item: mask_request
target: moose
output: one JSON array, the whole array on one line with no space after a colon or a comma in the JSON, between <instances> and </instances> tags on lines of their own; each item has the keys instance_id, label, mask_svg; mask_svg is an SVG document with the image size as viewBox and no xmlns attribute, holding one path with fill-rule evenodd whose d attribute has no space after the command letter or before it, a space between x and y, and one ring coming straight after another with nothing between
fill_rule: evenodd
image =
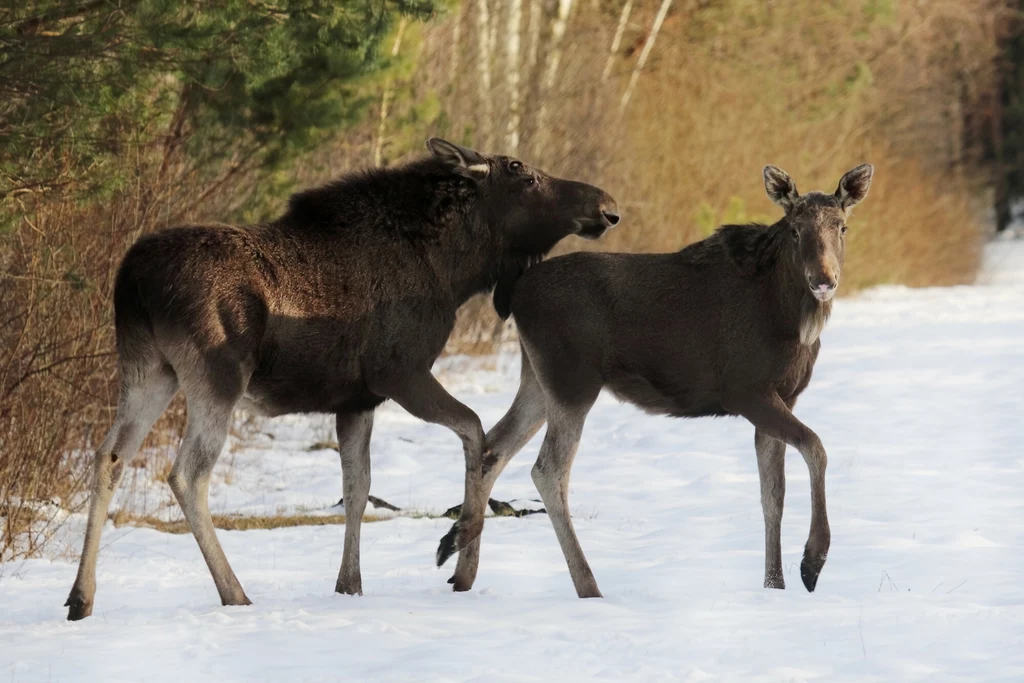
<instances>
[{"instance_id":1,"label":"moose","mask_svg":"<svg viewBox=\"0 0 1024 683\"><path fill-rule=\"evenodd\" d=\"M168 481L203 554L224 606L251 604L218 542L208 506L209 476L224 444L234 408L241 406L269 416L301 412L335 413L346 511L344 549L336 590L345 594L362 594L359 558L360 526L370 487L369 444L375 408L389 398L420 419L448 427L461 438L466 460L466 491L479 489L484 433L478 415L447 392L429 372L453 328L457 308L474 294L492 290L496 311L507 318L511 283L569 234L595 239L619 221L615 200L603 190L587 184L556 178L511 157L486 155L434 137L426 143L431 155L402 167L358 173L293 196L282 218L254 226L190 225L143 236L126 252L113 291L120 394L115 422L96 453L86 534L77 577L66 603L69 621L88 617L93 610L100 534L124 468L179 388L185 392L188 423Z\"/></svg>"},{"instance_id":2,"label":"moose","mask_svg":"<svg viewBox=\"0 0 1024 683\"><path fill-rule=\"evenodd\" d=\"M865 163L844 174L834 194L812 192L801 196L788 174L773 166L763 168L767 196L784 210L784 217L769 227L756 224L723 226L710 237L671 254L577 253L552 259L524 273L512 289L511 310L519 331L522 355L521 382L512 406L486 436L487 450L478 489L467 489L460 518L441 541L436 555L439 567L458 550L460 554L452 581L456 590L468 590L477 576L482 510L495 480L508 462L547 421L548 428L531 474L553 525L579 598L602 596L575 533L568 509L569 476L587 414L603 388L648 412L679 417L742 416L754 425L765 532L765 587L784 589L780 539L785 483L784 456L788 444L800 452L810 472L812 517L800 571L806 589L814 591L831 541L825 501L826 452L819 437L792 414L795 401L809 383L843 265L846 225L851 209L867 195L874 169Z\"/></svg>"}]
</instances>

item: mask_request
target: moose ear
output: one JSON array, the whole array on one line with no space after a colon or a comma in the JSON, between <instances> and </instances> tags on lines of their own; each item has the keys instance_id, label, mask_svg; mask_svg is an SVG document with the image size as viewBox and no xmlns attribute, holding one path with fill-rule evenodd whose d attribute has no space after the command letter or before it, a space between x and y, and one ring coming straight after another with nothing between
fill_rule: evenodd
<instances>
[{"instance_id":1,"label":"moose ear","mask_svg":"<svg viewBox=\"0 0 1024 683\"><path fill-rule=\"evenodd\" d=\"M844 210L848 211L867 196L873 176L873 166L869 164L862 164L847 172L841 179L835 194Z\"/></svg>"},{"instance_id":2,"label":"moose ear","mask_svg":"<svg viewBox=\"0 0 1024 683\"><path fill-rule=\"evenodd\" d=\"M768 165L763 168L763 175L766 192L770 200L784 209L787 213L791 210L794 203L799 197L795 184L788 174L775 166Z\"/></svg>"},{"instance_id":3,"label":"moose ear","mask_svg":"<svg viewBox=\"0 0 1024 683\"><path fill-rule=\"evenodd\" d=\"M439 138L431 138L426 143L428 150L435 156L447 163L455 173L474 179L480 180L487 176L489 170L489 166L485 157L476 151L463 147Z\"/></svg>"}]
</instances>

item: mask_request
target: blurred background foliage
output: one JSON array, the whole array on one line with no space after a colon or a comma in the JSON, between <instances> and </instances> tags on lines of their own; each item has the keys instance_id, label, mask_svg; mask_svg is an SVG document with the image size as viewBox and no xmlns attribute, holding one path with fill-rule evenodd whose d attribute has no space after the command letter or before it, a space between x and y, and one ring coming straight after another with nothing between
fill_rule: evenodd
<instances>
[{"instance_id":1,"label":"blurred background foliage","mask_svg":"<svg viewBox=\"0 0 1024 683\"><path fill-rule=\"evenodd\" d=\"M719 223L776 220L778 212L765 197L759 169L768 162L786 168L802 190L832 190L843 172L865 160L877 165L872 192L851 223L843 293L883 282L916 286L971 282L985 237L1012 222L1024 191L1024 16L1016 0L223 0L0 0L0 517L4 521L0 550L33 552L53 530L38 514L42 504L70 510L81 502L82 459L109 424L116 396L109 292L120 257L139 234L191 221L256 222L280 214L289 193L357 168L401 163L423 153L423 140L438 134L485 151L516 155L551 172L602 185L619 200L625 222L596 244L572 239L561 248L667 252L708 235ZM510 333L482 298L464 307L449 350L485 352ZM163 426L181 418L177 404Z\"/></svg>"}]
</instances>

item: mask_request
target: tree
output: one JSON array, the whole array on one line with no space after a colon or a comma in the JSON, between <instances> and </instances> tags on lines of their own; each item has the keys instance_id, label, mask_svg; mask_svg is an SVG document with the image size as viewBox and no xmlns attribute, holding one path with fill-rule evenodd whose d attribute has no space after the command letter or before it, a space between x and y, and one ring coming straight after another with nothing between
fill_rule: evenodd
<instances>
[{"instance_id":1,"label":"tree","mask_svg":"<svg viewBox=\"0 0 1024 683\"><path fill-rule=\"evenodd\" d=\"M433 11L433 0L230 0L223 2L160 0L2 0L0 22L0 198L59 187L84 192L116 188L124 179L112 170L114 160L131 148L155 153L160 173L184 150L195 173L201 173L228 159L233 170L254 164L272 170L360 116L369 98L358 87L383 65L377 50L397 14L423 19Z\"/></svg>"}]
</instances>

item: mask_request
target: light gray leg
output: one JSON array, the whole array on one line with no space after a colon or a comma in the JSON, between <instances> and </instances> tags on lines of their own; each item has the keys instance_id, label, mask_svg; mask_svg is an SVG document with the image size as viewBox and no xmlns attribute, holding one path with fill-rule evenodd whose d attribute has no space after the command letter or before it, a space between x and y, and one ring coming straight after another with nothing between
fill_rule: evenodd
<instances>
[{"instance_id":1,"label":"light gray leg","mask_svg":"<svg viewBox=\"0 0 1024 683\"><path fill-rule=\"evenodd\" d=\"M188 422L185 435L168 481L172 490L184 513L214 580L223 605L251 605L229 564L216 535L208 505L209 477L225 442L235 402L215 398L202 389L191 394L186 386L188 401Z\"/></svg>"},{"instance_id":2,"label":"light gray leg","mask_svg":"<svg viewBox=\"0 0 1024 683\"><path fill-rule=\"evenodd\" d=\"M164 411L178 389L177 379L170 371L155 365L142 376L123 373L119 405L115 421L95 456L87 526L81 558L76 579L65 606L69 607L68 620L79 620L92 614L96 584L96 566L102 529L107 519L109 505L123 474L125 463L134 457L152 426Z\"/></svg>"},{"instance_id":3,"label":"light gray leg","mask_svg":"<svg viewBox=\"0 0 1024 683\"><path fill-rule=\"evenodd\" d=\"M462 516L468 519L483 517L490 494L497 479L507 464L526 444L544 424L546 407L544 394L524 352L522 359L521 383L513 403L505 415L486 435L482 477L479 487L471 498L467 497L463 502ZM455 591L467 591L472 587L478 570L481 537L477 535L466 547L461 548L454 574L449 580Z\"/></svg>"},{"instance_id":4,"label":"light gray leg","mask_svg":"<svg viewBox=\"0 0 1024 683\"><path fill-rule=\"evenodd\" d=\"M785 589L785 583L782 569L781 546L781 525L786 485L785 474L785 442L770 437L756 429L755 440L761 490L761 499L765 528L765 568L764 587L769 588Z\"/></svg>"},{"instance_id":5,"label":"light gray leg","mask_svg":"<svg viewBox=\"0 0 1024 683\"><path fill-rule=\"evenodd\" d=\"M360 413L338 413L337 418L337 435L342 464L345 517L345 537L342 563L336 586L336 592L352 595L362 595L360 567L360 528L370 489L370 454L369 447L374 416L373 410Z\"/></svg>"},{"instance_id":6,"label":"light gray leg","mask_svg":"<svg viewBox=\"0 0 1024 683\"><path fill-rule=\"evenodd\" d=\"M581 548L570 517L568 505L568 491L570 472L582 432L586 415L593 403L593 398L586 405L569 409L549 401L548 410L548 429L537 461L532 470L532 477L541 495L566 560L577 593L580 598L602 597L594 576Z\"/></svg>"},{"instance_id":7,"label":"light gray leg","mask_svg":"<svg viewBox=\"0 0 1024 683\"><path fill-rule=\"evenodd\" d=\"M751 396L733 397L726 408L746 418L763 434L791 445L801 453L809 470L810 477L812 510L810 531L801 566L801 578L808 591L814 591L821 570L825 564L830 543L830 531L826 509L825 490L826 452L818 436L792 414L790 409L776 393L763 396Z\"/></svg>"}]
</instances>

